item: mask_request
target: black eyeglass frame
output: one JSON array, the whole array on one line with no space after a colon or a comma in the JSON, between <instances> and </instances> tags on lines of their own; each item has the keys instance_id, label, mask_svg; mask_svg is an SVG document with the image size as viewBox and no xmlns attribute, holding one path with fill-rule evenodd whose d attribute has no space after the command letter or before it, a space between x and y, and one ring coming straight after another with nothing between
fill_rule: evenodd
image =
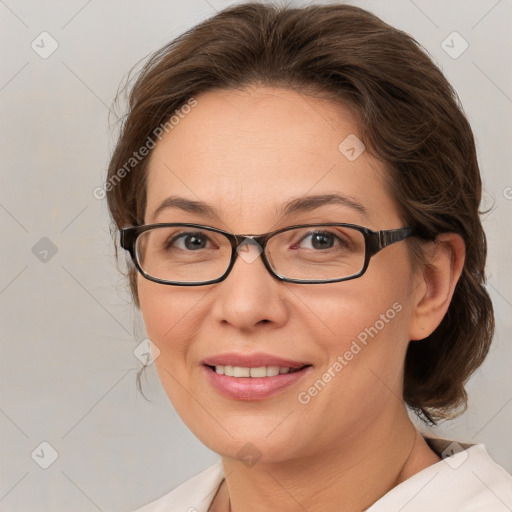
<instances>
[{"instance_id":1,"label":"black eyeglass frame","mask_svg":"<svg viewBox=\"0 0 512 512\"><path fill-rule=\"evenodd\" d=\"M414 229L410 227L377 231L361 226L352 224L331 222L327 223L305 224L289 226L281 229L259 235L249 234L233 234L217 228L193 223L160 223L120 228L120 244L122 248L128 251L135 266L142 276L151 281L162 284L180 286L200 286L217 283L226 279L233 267L238 255L237 248L248 239L252 240L260 245L262 249L261 255L264 265L271 275L281 281L302 284L323 284L351 280L361 277L367 270L371 257L386 247L414 235ZM265 253L265 249L269 239L278 234L292 229L322 226L335 226L352 228L362 233L365 241L365 255L363 265L359 273L347 277L325 280L302 280L284 277L276 272L269 262ZM222 276L213 280L201 282L184 282L168 281L155 278L146 273L139 264L136 252L136 240L142 233L155 228L176 226L191 227L223 234L230 242L232 249L230 264Z\"/></svg>"}]
</instances>

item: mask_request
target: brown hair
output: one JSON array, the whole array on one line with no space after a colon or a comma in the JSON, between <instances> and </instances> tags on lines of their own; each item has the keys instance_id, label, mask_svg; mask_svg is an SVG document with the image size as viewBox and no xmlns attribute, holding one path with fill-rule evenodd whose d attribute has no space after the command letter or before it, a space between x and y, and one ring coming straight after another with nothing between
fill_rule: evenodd
<instances>
[{"instance_id":1,"label":"brown hair","mask_svg":"<svg viewBox=\"0 0 512 512\"><path fill-rule=\"evenodd\" d=\"M486 240L479 217L481 183L473 134L454 90L418 43L407 34L388 25L371 13L350 5L315 5L299 8L256 3L246 3L227 8L186 32L152 55L139 73L129 95L129 112L123 120L122 130L108 169L106 192L115 234L120 227L142 224L146 203L145 176L148 157L143 158L119 180L120 170L146 141L154 141L154 129L167 122L176 111L196 95L207 90L242 88L249 85L268 85L292 88L302 93L321 94L350 108L356 116L364 143L371 154L387 165L389 188L407 225L414 226L421 237L433 240L442 232L458 232L466 243L466 261L447 313L438 328L424 340L410 342L405 360L404 401L421 417L430 422L456 415L466 406L467 396L464 385L486 356L495 329L492 304L484 286L485 278ZM129 274L132 296L139 308L136 271L131 267ZM408 239L414 254L418 254L417 240Z\"/></svg>"}]
</instances>

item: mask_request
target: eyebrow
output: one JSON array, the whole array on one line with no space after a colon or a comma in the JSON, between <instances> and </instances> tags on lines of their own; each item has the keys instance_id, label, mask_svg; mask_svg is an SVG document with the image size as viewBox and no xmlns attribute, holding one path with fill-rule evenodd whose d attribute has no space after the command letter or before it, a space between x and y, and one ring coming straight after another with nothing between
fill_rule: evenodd
<instances>
[{"instance_id":1,"label":"eyebrow","mask_svg":"<svg viewBox=\"0 0 512 512\"><path fill-rule=\"evenodd\" d=\"M369 218L369 214L367 208L353 198L334 193L329 194L320 194L304 196L292 199L287 202L278 209L277 214L279 219L295 214L314 210L322 206L331 204L344 206L352 209L363 215L364 217ZM176 208L189 213L201 215L213 219L221 220L216 208L203 201L197 201L174 195L167 198L157 207L153 215L154 218L165 209L172 208Z\"/></svg>"}]
</instances>

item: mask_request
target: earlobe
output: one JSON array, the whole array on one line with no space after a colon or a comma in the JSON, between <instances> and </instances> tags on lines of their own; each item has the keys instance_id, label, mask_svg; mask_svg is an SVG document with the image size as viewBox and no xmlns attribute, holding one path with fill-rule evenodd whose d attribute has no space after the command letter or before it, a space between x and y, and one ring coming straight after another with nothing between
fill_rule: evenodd
<instances>
[{"instance_id":1,"label":"earlobe","mask_svg":"<svg viewBox=\"0 0 512 512\"><path fill-rule=\"evenodd\" d=\"M426 249L426 263L423 269L420 286L416 288L418 292L415 296L415 304L410 326L409 339L414 340L420 340L429 336L440 324L448 309L457 283L463 269L465 257L465 244L461 236L455 233L441 233L431 246Z\"/></svg>"}]
</instances>

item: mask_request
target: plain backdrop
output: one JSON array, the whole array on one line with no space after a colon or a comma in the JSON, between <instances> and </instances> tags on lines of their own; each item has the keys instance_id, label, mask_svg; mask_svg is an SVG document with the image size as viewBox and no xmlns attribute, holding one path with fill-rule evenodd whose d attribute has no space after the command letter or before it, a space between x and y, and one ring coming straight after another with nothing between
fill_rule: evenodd
<instances>
[{"instance_id":1,"label":"plain backdrop","mask_svg":"<svg viewBox=\"0 0 512 512\"><path fill-rule=\"evenodd\" d=\"M132 352L145 337L142 321L130 302L126 283L116 267L105 200L95 198L92 191L102 184L116 135L109 127L109 109L120 83L134 64L187 29L234 2L215 0L160 1L106 0L38 1L0 0L1 59L0 64L1 173L0 201L1 255L0 280L1 336L0 377L0 510L18 512L45 511L128 511L159 497L219 458L194 438L177 416L150 366L143 383L148 402L136 390L135 377L141 363ZM476 135L485 190L483 208L494 207L483 217L489 241L488 289L494 301L497 324L495 342L485 363L469 382L469 410L462 416L437 428L435 434L460 441L483 442L494 459L512 472L512 388L511 365L512 289L510 220L512 215L511 132L512 94L511 48L512 4L511 0L392 0L351 2L372 10L389 23L410 33L426 48L458 92Z\"/></svg>"}]
</instances>

